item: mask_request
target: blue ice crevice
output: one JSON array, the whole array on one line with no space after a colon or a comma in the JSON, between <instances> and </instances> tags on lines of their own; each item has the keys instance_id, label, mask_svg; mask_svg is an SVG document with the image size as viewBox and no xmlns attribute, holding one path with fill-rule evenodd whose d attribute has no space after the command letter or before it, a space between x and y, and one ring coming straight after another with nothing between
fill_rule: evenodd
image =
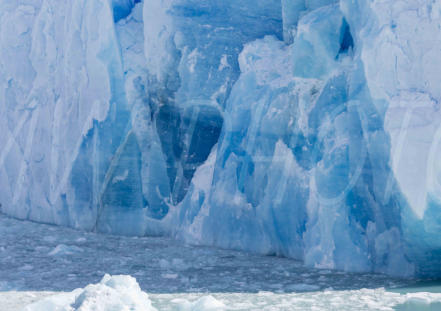
<instances>
[{"instance_id":1,"label":"blue ice crevice","mask_svg":"<svg viewBox=\"0 0 441 311\"><path fill-rule=\"evenodd\" d=\"M122 19L126 18L131 13L133 9L136 4L141 2L141 0L112 0L112 4L114 21L117 22Z\"/></svg>"}]
</instances>

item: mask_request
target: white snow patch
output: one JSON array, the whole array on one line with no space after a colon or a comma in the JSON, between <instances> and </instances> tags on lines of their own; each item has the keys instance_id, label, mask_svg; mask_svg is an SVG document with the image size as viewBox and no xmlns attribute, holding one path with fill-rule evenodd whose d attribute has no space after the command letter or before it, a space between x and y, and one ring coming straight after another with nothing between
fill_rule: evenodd
<instances>
[{"instance_id":1,"label":"white snow patch","mask_svg":"<svg viewBox=\"0 0 441 311\"><path fill-rule=\"evenodd\" d=\"M52 251L47 254L50 256L62 256L71 255L79 252L83 252L83 249L79 248L81 247L74 246L70 246L63 244L59 244L61 245L57 245Z\"/></svg>"},{"instance_id":2,"label":"white snow patch","mask_svg":"<svg viewBox=\"0 0 441 311\"><path fill-rule=\"evenodd\" d=\"M127 169L126 169L122 175L115 176L112 181L113 184L115 184L115 183L123 181L127 179L129 173Z\"/></svg>"},{"instance_id":3,"label":"white snow patch","mask_svg":"<svg viewBox=\"0 0 441 311\"><path fill-rule=\"evenodd\" d=\"M24 271L29 271L34 269L35 268L31 265L27 264L19 268L19 270Z\"/></svg>"},{"instance_id":4,"label":"white snow patch","mask_svg":"<svg viewBox=\"0 0 441 311\"><path fill-rule=\"evenodd\" d=\"M174 279L178 278L178 274L172 273L168 273L160 275L163 277L161 278L170 279Z\"/></svg>"},{"instance_id":5,"label":"white snow patch","mask_svg":"<svg viewBox=\"0 0 441 311\"><path fill-rule=\"evenodd\" d=\"M225 304L218 300L212 296L204 296L193 302L190 302L184 299L176 299L171 302L173 302L177 304L180 311L218 311L225 310L226 308Z\"/></svg>"},{"instance_id":6,"label":"white snow patch","mask_svg":"<svg viewBox=\"0 0 441 311\"><path fill-rule=\"evenodd\" d=\"M221 71L226 68L231 67L229 63L228 64L228 59L226 54L224 54L221 59L220 62L218 69L218 71Z\"/></svg>"},{"instance_id":7,"label":"white snow patch","mask_svg":"<svg viewBox=\"0 0 441 311\"><path fill-rule=\"evenodd\" d=\"M188 68L190 73L194 73L197 62L198 61L198 57L200 56L197 49L194 49L188 56L188 60L187 58L188 64Z\"/></svg>"}]
</instances>

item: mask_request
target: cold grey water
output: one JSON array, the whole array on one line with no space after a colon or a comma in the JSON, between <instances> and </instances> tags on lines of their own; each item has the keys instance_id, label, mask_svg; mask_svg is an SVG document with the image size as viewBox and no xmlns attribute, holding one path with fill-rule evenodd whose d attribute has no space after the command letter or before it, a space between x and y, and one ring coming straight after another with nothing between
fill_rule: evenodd
<instances>
[{"instance_id":1,"label":"cold grey water","mask_svg":"<svg viewBox=\"0 0 441 311\"><path fill-rule=\"evenodd\" d=\"M23 310L32 303L99 282L105 274L116 275L129 275L135 278L144 292L148 293L152 306L159 310L441 310L441 282L410 279L400 279L378 274L359 274L307 268L300 262L284 258L254 255L248 253L203 247L185 246L178 241L162 238L137 238L106 235L76 231L71 229L17 220L0 215L0 311ZM193 303L208 297L210 301L197 304Z\"/></svg>"}]
</instances>

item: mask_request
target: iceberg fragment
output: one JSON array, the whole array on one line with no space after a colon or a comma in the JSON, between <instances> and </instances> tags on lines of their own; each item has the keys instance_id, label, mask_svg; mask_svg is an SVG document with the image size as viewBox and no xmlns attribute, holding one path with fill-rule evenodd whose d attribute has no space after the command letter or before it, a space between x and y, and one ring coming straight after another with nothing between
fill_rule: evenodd
<instances>
[{"instance_id":1,"label":"iceberg fragment","mask_svg":"<svg viewBox=\"0 0 441 311\"><path fill-rule=\"evenodd\" d=\"M141 290L135 278L129 276L119 275L115 276L105 275L99 284L91 284L82 289L77 289L70 293L57 294L49 297L25 307L25 311L44 311L53 310L68 311L117 310L150 311L157 311L152 305L147 294Z\"/></svg>"}]
</instances>

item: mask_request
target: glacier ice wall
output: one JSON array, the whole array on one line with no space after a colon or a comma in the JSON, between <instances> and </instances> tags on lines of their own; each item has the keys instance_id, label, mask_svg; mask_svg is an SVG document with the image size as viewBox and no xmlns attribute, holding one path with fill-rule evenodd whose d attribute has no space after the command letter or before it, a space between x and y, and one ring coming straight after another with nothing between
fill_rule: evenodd
<instances>
[{"instance_id":1,"label":"glacier ice wall","mask_svg":"<svg viewBox=\"0 0 441 311\"><path fill-rule=\"evenodd\" d=\"M307 265L355 271L375 271L398 275L440 275L441 245L441 168L437 160L440 153L440 122L441 4L437 1L413 0L356 1L346 0L229 0L225 1L163 0L102 0L86 1L24 0L12 1L0 0L0 169L0 211L21 218L96 231L132 235L171 235L191 243L212 245L303 259Z\"/></svg>"}]
</instances>

